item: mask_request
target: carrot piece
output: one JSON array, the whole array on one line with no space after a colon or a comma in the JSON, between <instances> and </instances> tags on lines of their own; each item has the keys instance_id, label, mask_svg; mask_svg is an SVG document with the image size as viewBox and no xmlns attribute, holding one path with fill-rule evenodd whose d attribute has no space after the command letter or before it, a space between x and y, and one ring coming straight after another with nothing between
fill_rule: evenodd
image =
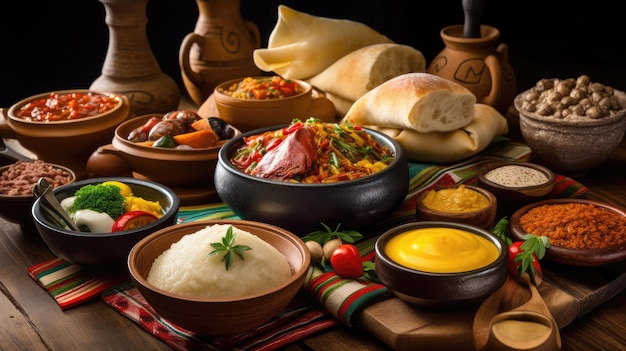
<instances>
[{"instance_id":1,"label":"carrot piece","mask_svg":"<svg viewBox=\"0 0 626 351\"><path fill-rule=\"evenodd\" d=\"M211 129L212 130L197 130L192 132L180 134L173 136L173 137L177 144L182 145L187 145L194 148L207 148L215 145L219 138L215 132Z\"/></svg>"},{"instance_id":2,"label":"carrot piece","mask_svg":"<svg viewBox=\"0 0 626 351\"><path fill-rule=\"evenodd\" d=\"M140 142L135 142L135 144L143 146L152 147L155 141L144 141Z\"/></svg>"},{"instance_id":3,"label":"carrot piece","mask_svg":"<svg viewBox=\"0 0 626 351\"><path fill-rule=\"evenodd\" d=\"M195 121L191 124L191 128L197 131L198 130L213 130L209 122L208 118L203 118L196 121Z\"/></svg>"}]
</instances>

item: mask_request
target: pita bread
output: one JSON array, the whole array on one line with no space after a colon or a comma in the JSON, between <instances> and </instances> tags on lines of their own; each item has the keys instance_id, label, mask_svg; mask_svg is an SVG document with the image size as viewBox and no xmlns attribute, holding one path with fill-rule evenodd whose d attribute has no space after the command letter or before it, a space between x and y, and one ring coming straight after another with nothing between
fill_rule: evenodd
<instances>
[{"instance_id":1,"label":"pita bread","mask_svg":"<svg viewBox=\"0 0 626 351\"><path fill-rule=\"evenodd\" d=\"M490 105L482 104L475 104L475 116L471 123L462 128L452 131L443 133L439 132L422 133L409 129L385 128L377 126L366 126L373 129L378 130L394 138L402 147L408 160L414 162L447 163L455 162L474 155L483 150L492 142L495 137L506 134L509 130L506 118Z\"/></svg>"},{"instance_id":2,"label":"pita bread","mask_svg":"<svg viewBox=\"0 0 626 351\"><path fill-rule=\"evenodd\" d=\"M390 79L371 90L358 99L346 114L343 120L362 125L376 125L380 127L404 129L410 129L421 133L454 131L467 125L474 119L476 98L473 93L461 85L441 77L428 73L408 73Z\"/></svg>"},{"instance_id":3,"label":"pita bread","mask_svg":"<svg viewBox=\"0 0 626 351\"><path fill-rule=\"evenodd\" d=\"M270 35L267 49L257 49L253 51L253 59L257 67L263 71L272 72L290 79L308 79L318 74L343 56L359 48L378 43L389 43L393 41L364 24L355 21L314 16L294 10L284 5L279 5L277 23Z\"/></svg>"}]
</instances>

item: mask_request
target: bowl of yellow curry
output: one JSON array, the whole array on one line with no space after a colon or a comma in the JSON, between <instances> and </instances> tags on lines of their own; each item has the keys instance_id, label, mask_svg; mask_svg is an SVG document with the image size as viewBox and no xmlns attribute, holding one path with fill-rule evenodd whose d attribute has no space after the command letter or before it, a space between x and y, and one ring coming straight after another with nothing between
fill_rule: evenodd
<instances>
[{"instance_id":1,"label":"bowl of yellow curry","mask_svg":"<svg viewBox=\"0 0 626 351\"><path fill-rule=\"evenodd\" d=\"M416 215L419 220L434 221L446 221L462 223L479 226L483 228L490 229L494 223L497 211L497 199L495 195L488 190L481 187L462 184L441 187L426 191L419 195L416 201Z\"/></svg>"},{"instance_id":2,"label":"bowl of yellow curry","mask_svg":"<svg viewBox=\"0 0 626 351\"><path fill-rule=\"evenodd\" d=\"M323 122L315 119L302 121L250 131L232 139L220 149L214 180L217 194L240 218L273 224L303 236L314 230L320 230L324 224L334 228L338 225L347 229L365 228L383 220L404 201L407 196L409 181L408 165L402 149L396 141L382 133L355 125Z\"/></svg>"},{"instance_id":3,"label":"bowl of yellow curry","mask_svg":"<svg viewBox=\"0 0 626 351\"><path fill-rule=\"evenodd\" d=\"M499 238L488 230L476 226L459 223L440 221L423 221L403 224L389 230L380 236L375 243L375 271L381 281L401 299L415 306L434 309L448 309L479 304L501 286L507 278L507 247Z\"/></svg>"}]
</instances>

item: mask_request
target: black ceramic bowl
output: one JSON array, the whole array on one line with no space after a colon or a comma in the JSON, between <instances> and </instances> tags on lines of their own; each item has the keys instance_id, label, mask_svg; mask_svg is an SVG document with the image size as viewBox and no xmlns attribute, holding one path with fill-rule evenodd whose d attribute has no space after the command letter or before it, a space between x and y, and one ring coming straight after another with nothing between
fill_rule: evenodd
<instances>
[{"instance_id":1,"label":"black ceramic bowl","mask_svg":"<svg viewBox=\"0 0 626 351\"><path fill-rule=\"evenodd\" d=\"M424 221L408 223L392 228L379 237L375 245L375 270L381 281L401 299L413 305L431 309L448 309L474 305L480 303L501 286L507 278L508 250L500 239L488 230L478 227L461 223L434 221ZM400 234L413 230L424 228L447 228L458 229L485 238L497 247L498 255L494 262L472 270L449 273L437 273L409 268L394 261L384 250L391 239Z\"/></svg>"},{"instance_id":2,"label":"black ceramic bowl","mask_svg":"<svg viewBox=\"0 0 626 351\"><path fill-rule=\"evenodd\" d=\"M163 216L156 221L140 228L112 233L100 233L78 232L62 227L41 209L40 199L36 200L32 207L32 214L37 230L44 241L52 250L65 259L81 266L98 267L125 267L129 252L135 244L148 235L158 230L176 224L180 201L174 192L167 187L155 182L127 177L116 177L114 178L95 178L78 181L55 189L54 194L60 201L75 194L78 189L89 184L95 184L113 180L127 184L131 189L134 195L152 201L159 201L165 212Z\"/></svg>"},{"instance_id":3,"label":"black ceramic bowl","mask_svg":"<svg viewBox=\"0 0 626 351\"><path fill-rule=\"evenodd\" d=\"M367 130L378 142L390 148L396 157L384 170L360 179L323 184L308 184L294 183L264 179L246 174L229 161L238 148L242 146L245 137L288 126L280 125L247 132L230 140L220 150L214 178L216 190L220 197L240 218L272 224L289 230L300 236L305 235L314 230L323 230L322 223L333 228L340 224L342 229L356 229L369 226L382 220L401 204L407 195L409 182L407 161L401 147L396 141L382 133L371 130Z\"/></svg>"}]
</instances>

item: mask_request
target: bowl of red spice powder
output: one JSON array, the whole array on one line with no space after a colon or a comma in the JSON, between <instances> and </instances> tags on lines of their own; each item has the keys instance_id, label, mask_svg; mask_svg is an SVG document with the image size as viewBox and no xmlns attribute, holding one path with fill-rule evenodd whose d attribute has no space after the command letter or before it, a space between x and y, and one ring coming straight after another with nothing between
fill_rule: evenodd
<instances>
[{"instance_id":1,"label":"bowl of red spice powder","mask_svg":"<svg viewBox=\"0 0 626 351\"><path fill-rule=\"evenodd\" d=\"M597 266L620 261L626 259L626 210L599 201L588 199L550 199L533 203L520 208L511 216L509 226L511 236L515 240L524 240L523 236L530 233L540 236L547 236L550 240L550 246L546 252L545 259L558 263L576 266Z\"/></svg>"}]
</instances>

